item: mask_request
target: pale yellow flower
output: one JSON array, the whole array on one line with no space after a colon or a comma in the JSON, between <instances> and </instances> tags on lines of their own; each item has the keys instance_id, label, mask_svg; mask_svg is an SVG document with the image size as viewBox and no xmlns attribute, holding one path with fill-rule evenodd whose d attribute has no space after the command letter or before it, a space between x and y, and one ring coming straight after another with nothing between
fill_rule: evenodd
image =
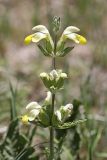
<instances>
[{"instance_id":1,"label":"pale yellow flower","mask_svg":"<svg viewBox=\"0 0 107 160\"><path fill-rule=\"evenodd\" d=\"M29 121L31 121L35 120L35 118L39 115L41 107L37 102L32 102L30 103L26 106L26 108L27 112Z\"/></svg>"},{"instance_id":2,"label":"pale yellow flower","mask_svg":"<svg viewBox=\"0 0 107 160\"><path fill-rule=\"evenodd\" d=\"M27 44L28 44L32 42L38 43L40 41L44 39L49 42L50 42L50 43L53 48L53 41L48 30L45 26L41 25L38 25L32 28L32 30L36 32L35 33L27 36L24 41L26 45Z\"/></svg>"},{"instance_id":3,"label":"pale yellow flower","mask_svg":"<svg viewBox=\"0 0 107 160\"><path fill-rule=\"evenodd\" d=\"M59 41L58 42L58 47L59 49L61 45L66 42L67 39L71 40L78 44L82 44L83 45L87 43L87 42L86 38L81 35L80 35L76 33L80 31L80 29L74 26L70 26L66 28L63 32Z\"/></svg>"}]
</instances>

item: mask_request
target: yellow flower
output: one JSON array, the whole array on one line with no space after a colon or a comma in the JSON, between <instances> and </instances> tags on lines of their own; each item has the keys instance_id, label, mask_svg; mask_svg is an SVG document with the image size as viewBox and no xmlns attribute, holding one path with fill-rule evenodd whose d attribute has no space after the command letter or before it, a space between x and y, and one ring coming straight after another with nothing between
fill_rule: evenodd
<instances>
[{"instance_id":1,"label":"yellow flower","mask_svg":"<svg viewBox=\"0 0 107 160\"><path fill-rule=\"evenodd\" d=\"M24 41L26 45L27 44L28 46L29 43L34 42L36 43L44 39L49 42L50 42L50 43L53 48L53 41L48 30L45 26L41 25L38 25L32 28L32 30L36 32L35 33L27 36Z\"/></svg>"},{"instance_id":2,"label":"yellow flower","mask_svg":"<svg viewBox=\"0 0 107 160\"><path fill-rule=\"evenodd\" d=\"M67 35L65 35L65 39L67 39L67 38L74 41L75 43L84 45L84 44L88 43L87 42L86 38L78 34L74 33Z\"/></svg>"},{"instance_id":3,"label":"yellow flower","mask_svg":"<svg viewBox=\"0 0 107 160\"><path fill-rule=\"evenodd\" d=\"M67 39L71 40L78 44L82 44L83 45L87 43L87 42L86 38L76 33L77 32L81 31L80 30L80 29L74 26L70 26L66 28L62 34L60 40L59 39L57 48L61 48L59 47L65 42L66 42Z\"/></svg>"},{"instance_id":4,"label":"yellow flower","mask_svg":"<svg viewBox=\"0 0 107 160\"><path fill-rule=\"evenodd\" d=\"M28 124L29 118L27 115L23 115L21 118L21 120L24 124Z\"/></svg>"},{"instance_id":5,"label":"yellow flower","mask_svg":"<svg viewBox=\"0 0 107 160\"><path fill-rule=\"evenodd\" d=\"M41 108L41 106L36 102L33 102L29 103L26 107L26 108L28 115L28 120L30 121L34 121L37 116L39 115Z\"/></svg>"}]
</instances>

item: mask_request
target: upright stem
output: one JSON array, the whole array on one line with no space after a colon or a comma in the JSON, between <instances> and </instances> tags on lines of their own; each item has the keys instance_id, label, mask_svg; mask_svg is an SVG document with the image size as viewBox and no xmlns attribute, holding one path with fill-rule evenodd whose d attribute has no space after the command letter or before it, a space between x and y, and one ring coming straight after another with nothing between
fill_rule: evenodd
<instances>
[{"instance_id":1,"label":"upright stem","mask_svg":"<svg viewBox=\"0 0 107 160\"><path fill-rule=\"evenodd\" d=\"M56 69L56 64L55 57L53 57L52 62L52 69Z\"/></svg>"},{"instance_id":2,"label":"upright stem","mask_svg":"<svg viewBox=\"0 0 107 160\"><path fill-rule=\"evenodd\" d=\"M49 160L54 160L54 128L52 122L52 118L54 113L54 109L55 97L55 93L52 93L52 101L51 114L51 120L50 133L50 155ZM56 55L56 47L57 41L57 37L55 34L54 45L54 55ZM53 57L52 62L52 68L55 69L56 69L55 57Z\"/></svg>"},{"instance_id":3,"label":"upright stem","mask_svg":"<svg viewBox=\"0 0 107 160\"><path fill-rule=\"evenodd\" d=\"M51 117L51 122L50 133L50 160L54 160L54 128L52 124L52 119ZM51 116L52 118L53 117L54 109L55 95L56 94L52 94L52 105Z\"/></svg>"}]
</instances>

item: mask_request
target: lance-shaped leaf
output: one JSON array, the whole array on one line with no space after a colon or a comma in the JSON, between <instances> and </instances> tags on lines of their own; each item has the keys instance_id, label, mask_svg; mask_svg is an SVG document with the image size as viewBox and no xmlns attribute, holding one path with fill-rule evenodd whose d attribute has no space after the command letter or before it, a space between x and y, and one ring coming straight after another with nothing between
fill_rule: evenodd
<instances>
[{"instance_id":1,"label":"lance-shaped leaf","mask_svg":"<svg viewBox=\"0 0 107 160\"><path fill-rule=\"evenodd\" d=\"M50 56L46 49L42 46L40 45L38 45L38 46L42 53L46 56Z\"/></svg>"},{"instance_id":2,"label":"lance-shaped leaf","mask_svg":"<svg viewBox=\"0 0 107 160\"><path fill-rule=\"evenodd\" d=\"M63 49L61 53L59 53L59 57L63 57L68 54L72 49L73 51L74 46L72 47L67 47Z\"/></svg>"},{"instance_id":3,"label":"lance-shaped leaf","mask_svg":"<svg viewBox=\"0 0 107 160\"><path fill-rule=\"evenodd\" d=\"M44 108L42 109L41 110L39 115L39 119L41 123L42 124L46 127L50 125L50 121L49 116Z\"/></svg>"}]
</instances>

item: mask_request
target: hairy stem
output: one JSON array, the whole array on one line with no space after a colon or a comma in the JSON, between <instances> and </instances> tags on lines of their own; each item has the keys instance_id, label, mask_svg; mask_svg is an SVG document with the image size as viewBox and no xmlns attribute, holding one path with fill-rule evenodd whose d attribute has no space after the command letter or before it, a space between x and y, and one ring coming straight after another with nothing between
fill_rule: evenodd
<instances>
[{"instance_id":1,"label":"hairy stem","mask_svg":"<svg viewBox=\"0 0 107 160\"><path fill-rule=\"evenodd\" d=\"M54 160L54 127L52 125L52 120L51 118L51 122L50 133L50 160ZM55 94L52 94L52 110L51 117L53 117L54 111L54 106L55 98Z\"/></svg>"},{"instance_id":2,"label":"hairy stem","mask_svg":"<svg viewBox=\"0 0 107 160\"><path fill-rule=\"evenodd\" d=\"M54 128L52 124L52 118L54 113L54 109L55 97L55 93L52 93L52 101L51 114L51 120L50 133L50 156L49 160L54 160ZM52 60L52 68L55 69L56 69L55 57L56 53L57 37L55 34L54 45L54 56Z\"/></svg>"},{"instance_id":3,"label":"hairy stem","mask_svg":"<svg viewBox=\"0 0 107 160\"><path fill-rule=\"evenodd\" d=\"M56 64L55 57L53 57L52 62L52 69L56 69Z\"/></svg>"}]
</instances>

